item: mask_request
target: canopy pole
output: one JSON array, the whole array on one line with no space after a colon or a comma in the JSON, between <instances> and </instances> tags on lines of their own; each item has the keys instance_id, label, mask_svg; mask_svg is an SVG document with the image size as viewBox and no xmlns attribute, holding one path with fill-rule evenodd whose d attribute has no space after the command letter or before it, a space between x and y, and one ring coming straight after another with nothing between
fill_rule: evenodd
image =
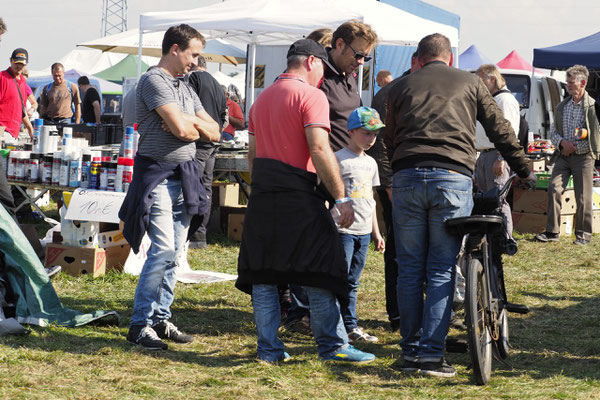
<instances>
[{"instance_id":1,"label":"canopy pole","mask_svg":"<svg viewBox=\"0 0 600 400\"><path fill-rule=\"evenodd\" d=\"M246 94L246 100L245 105L246 117L248 117L250 108L254 102L255 96L254 97L255 81L255 69L256 49L256 45L255 38L256 37L252 36L252 41L250 45L250 76L249 93Z\"/></svg>"},{"instance_id":2,"label":"canopy pole","mask_svg":"<svg viewBox=\"0 0 600 400\"><path fill-rule=\"evenodd\" d=\"M364 69L364 65L360 64L362 65L359 65L358 76L357 81L358 79L357 85L358 93L360 98L362 98L362 84Z\"/></svg>"},{"instance_id":3,"label":"canopy pole","mask_svg":"<svg viewBox=\"0 0 600 400\"><path fill-rule=\"evenodd\" d=\"M137 75L138 81L141 77L142 61L143 39L142 19L142 15L140 15L139 34L138 55L138 62Z\"/></svg>"}]
</instances>

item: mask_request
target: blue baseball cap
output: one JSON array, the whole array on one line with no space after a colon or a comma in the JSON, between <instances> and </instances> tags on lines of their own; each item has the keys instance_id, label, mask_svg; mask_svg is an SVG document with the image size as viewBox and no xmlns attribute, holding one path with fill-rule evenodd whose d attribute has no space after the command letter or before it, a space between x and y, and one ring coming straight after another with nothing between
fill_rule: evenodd
<instances>
[{"instance_id":1,"label":"blue baseball cap","mask_svg":"<svg viewBox=\"0 0 600 400\"><path fill-rule=\"evenodd\" d=\"M348 119L347 124L347 129L350 130L354 129L361 128L371 131L375 131L385 127L381 120L379 113L375 109L363 106L353 110Z\"/></svg>"}]
</instances>

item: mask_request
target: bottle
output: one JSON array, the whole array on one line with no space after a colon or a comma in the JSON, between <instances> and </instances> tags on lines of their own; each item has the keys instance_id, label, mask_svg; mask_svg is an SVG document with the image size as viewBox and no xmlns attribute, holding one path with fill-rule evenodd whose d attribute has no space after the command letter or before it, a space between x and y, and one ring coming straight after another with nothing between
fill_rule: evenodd
<instances>
[{"instance_id":1,"label":"bottle","mask_svg":"<svg viewBox=\"0 0 600 400\"><path fill-rule=\"evenodd\" d=\"M69 175L69 180L68 187L79 187L81 179L82 163L81 152L78 150L74 150L76 151L71 152L70 160Z\"/></svg>"},{"instance_id":2,"label":"bottle","mask_svg":"<svg viewBox=\"0 0 600 400\"><path fill-rule=\"evenodd\" d=\"M101 161L101 157L93 157L92 164L91 162L90 169L90 177L89 188L95 190L99 189L100 185L100 177Z\"/></svg>"},{"instance_id":3,"label":"bottle","mask_svg":"<svg viewBox=\"0 0 600 400\"><path fill-rule=\"evenodd\" d=\"M109 163L110 165L109 157L102 157L102 160L100 170L100 177L99 182L100 180L99 189L102 190L107 190L108 188L108 173Z\"/></svg>"},{"instance_id":4,"label":"bottle","mask_svg":"<svg viewBox=\"0 0 600 400\"><path fill-rule=\"evenodd\" d=\"M34 130L33 133L33 152L36 153L41 153L42 149L41 142L41 128L43 124L43 119L35 119L33 125Z\"/></svg>"},{"instance_id":5,"label":"bottle","mask_svg":"<svg viewBox=\"0 0 600 400\"><path fill-rule=\"evenodd\" d=\"M54 153L53 159L52 176L52 185L54 185L58 186L60 181L60 173L63 155L62 152L57 151L55 152Z\"/></svg>"},{"instance_id":6,"label":"bottle","mask_svg":"<svg viewBox=\"0 0 600 400\"><path fill-rule=\"evenodd\" d=\"M117 192L123 192L123 174L125 166L125 162L126 158L124 157L119 157L118 159L117 166L116 175L114 183L114 190Z\"/></svg>"},{"instance_id":7,"label":"bottle","mask_svg":"<svg viewBox=\"0 0 600 400\"><path fill-rule=\"evenodd\" d=\"M40 164L41 154L35 153L31 153L29 163L29 168L28 181L34 183L36 183L40 181Z\"/></svg>"},{"instance_id":8,"label":"bottle","mask_svg":"<svg viewBox=\"0 0 600 400\"><path fill-rule=\"evenodd\" d=\"M81 174L81 182L80 187L85 188L90 188L90 180L91 178L90 173L92 161L91 160L91 153L89 150L85 150L82 157Z\"/></svg>"},{"instance_id":9,"label":"bottle","mask_svg":"<svg viewBox=\"0 0 600 400\"><path fill-rule=\"evenodd\" d=\"M14 180L15 178L16 169L17 161L17 157L18 151L12 149L9 153L8 163L6 175L8 180Z\"/></svg>"},{"instance_id":10,"label":"bottle","mask_svg":"<svg viewBox=\"0 0 600 400\"><path fill-rule=\"evenodd\" d=\"M8 172L9 156L10 151L6 149L0 149L1 157L2 155L2 160L3 170L5 175L8 176Z\"/></svg>"},{"instance_id":11,"label":"bottle","mask_svg":"<svg viewBox=\"0 0 600 400\"><path fill-rule=\"evenodd\" d=\"M41 175L42 183L47 185L51 185L52 183L52 179L53 159L53 155L51 154L46 154L43 158L43 165Z\"/></svg>"},{"instance_id":12,"label":"bottle","mask_svg":"<svg viewBox=\"0 0 600 400\"><path fill-rule=\"evenodd\" d=\"M132 152L132 158L135 158L135 156L137 152L139 141L140 136L137 130L137 123L134 123L134 128Z\"/></svg>"},{"instance_id":13,"label":"bottle","mask_svg":"<svg viewBox=\"0 0 600 400\"><path fill-rule=\"evenodd\" d=\"M134 161L134 159L124 159L124 165L122 181L123 191L127 192L129 187L132 180Z\"/></svg>"},{"instance_id":14,"label":"bottle","mask_svg":"<svg viewBox=\"0 0 600 400\"><path fill-rule=\"evenodd\" d=\"M107 182L107 190L110 191L115 191L115 183L117 171L117 163L115 162L110 162L109 165L108 169Z\"/></svg>"},{"instance_id":15,"label":"bottle","mask_svg":"<svg viewBox=\"0 0 600 400\"><path fill-rule=\"evenodd\" d=\"M59 175L59 185L62 186L69 186L69 176L70 162L70 158L71 154L67 151L63 151L63 156L61 160L60 170Z\"/></svg>"},{"instance_id":16,"label":"bottle","mask_svg":"<svg viewBox=\"0 0 600 400\"><path fill-rule=\"evenodd\" d=\"M132 158L133 156L133 141L134 131L133 127L126 127L126 131L123 137L123 156L127 158Z\"/></svg>"},{"instance_id":17,"label":"bottle","mask_svg":"<svg viewBox=\"0 0 600 400\"><path fill-rule=\"evenodd\" d=\"M19 151L18 156L16 160L15 179L15 180L19 180L21 181L25 180L26 176L26 171L25 164L26 166L26 161L29 157L29 152L25 151Z\"/></svg>"},{"instance_id":18,"label":"bottle","mask_svg":"<svg viewBox=\"0 0 600 400\"><path fill-rule=\"evenodd\" d=\"M71 146L72 136L72 128L70 127L63 127L62 132L62 142L63 150L65 149L63 148L68 148Z\"/></svg>"}]
</instances>

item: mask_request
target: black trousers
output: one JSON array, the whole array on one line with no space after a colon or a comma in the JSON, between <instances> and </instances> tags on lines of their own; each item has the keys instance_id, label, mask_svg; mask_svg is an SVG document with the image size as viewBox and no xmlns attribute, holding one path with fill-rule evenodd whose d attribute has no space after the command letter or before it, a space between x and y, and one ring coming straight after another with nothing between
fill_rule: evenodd
<instances>
[{"instance_id":1,"label":"black trousers","mask_svg":"<svg viewBox=\"0 0 600 400\"><path fill-rule=\"evenodd\" d=\"M196 149L196 159L198 163L201 180L200 184L204 185L208 199L208 206L204 215L200 216L194 216L188 234L188 238L189 240L196 231L205 235L211 211L212 197L212 186L215 162L217 153L219 148L210 143L206 143Z\"/></svg>"},{"instance_id":2,"label":"black trousers","mask_svg":"<svg viewBox=\"0 0 600 400\"><path fill-rule=\"evenodd\" d=\"M4 172L2 163L2 159L0 157L0 202L11 216L16 220L16 213L15 208L14 199L11 192L11 188L7 180L6 176Z\"/></svg>"},{"instance_id":3,"label":"black trousers","mask_svg":"<svg viewBox=\"0 0 600 400\"><path fill-rule=\"evenodd\" d=\"M396 253L392 214L392 204L388 196L387 192L383 187L377 190L383 213L383 217L385 226L386 242L384 257L385 290L386 304L386 310L390 321L399 319L399 314L397 296L397 288L398 268L396 260Z\"/></svg>"}]
</instances>

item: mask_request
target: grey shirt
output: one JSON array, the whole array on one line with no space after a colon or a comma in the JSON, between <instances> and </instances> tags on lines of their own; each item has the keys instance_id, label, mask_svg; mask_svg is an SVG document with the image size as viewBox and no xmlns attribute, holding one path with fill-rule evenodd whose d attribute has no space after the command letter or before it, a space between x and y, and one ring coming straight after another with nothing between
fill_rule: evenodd
<instances>
[{"instance_id":1,"label":"grey shirt","mask_svg":"<svg viewBox=\"0 0 600 400\"><path fill-rule=\"evenodd\" d=\"M355 214L355 219L353 224L348 228L338 228L338 232L355 235L363 235L372 233L372 219L376 204L373 195L373 187L380 185L377 164L373 158L365 154L358 155L345 147L335 153L337 159L340 167L340 171L345 187L345 193L347 197L350 197Z\"/></svg>"},{"instance_id":2,"label":"grey shirt","mask_svg":"<svg viewBox=\"0 0 600 400\"><path fill-rule=\"evenodd\" d=\"M138 131L140 135L138 150L138 154L148 157L154 160L175 163L179 163L195 159L196 148L195 143L181 140L161 128L162 119L155 109L165 104L174 103L178 105L182 113L194 115L203 108L198 96L185 82L169 75L160 68L154 68L141 76L136 89L136 113L138 124Z\"/></svg>"}]
</instances>

